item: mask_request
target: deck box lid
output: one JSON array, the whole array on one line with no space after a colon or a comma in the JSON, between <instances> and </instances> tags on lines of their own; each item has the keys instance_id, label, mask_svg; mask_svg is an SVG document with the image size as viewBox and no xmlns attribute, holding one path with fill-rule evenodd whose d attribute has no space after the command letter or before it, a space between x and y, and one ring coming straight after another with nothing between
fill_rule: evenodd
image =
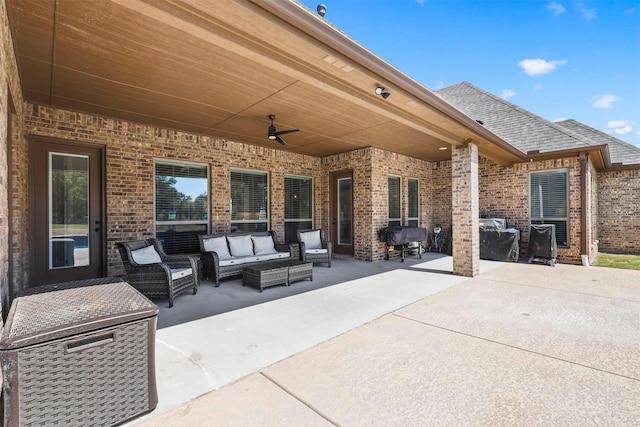
<instances>
[{"instance_id":1,"label":"deck box lid","mask_svg":"<svg viewBox=\"0 0 640 427\"><path fill-rule=\"evenodd\" d=\"M42 343L61 338L68 337L154 316L158 314L158 307L125 281L101 285L73 288L18 297L12 303L0 341L0 350L14 349Z\"/></svg>"}]
</instances>

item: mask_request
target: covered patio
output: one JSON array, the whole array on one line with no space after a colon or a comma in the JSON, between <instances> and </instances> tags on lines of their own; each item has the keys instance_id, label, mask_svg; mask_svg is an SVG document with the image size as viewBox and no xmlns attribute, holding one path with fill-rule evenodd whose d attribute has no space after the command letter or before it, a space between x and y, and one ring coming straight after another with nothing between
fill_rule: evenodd
<instances>
[{"instance_id":1,"label":"covered patio","mask_svg":"<svg viewBox=\"0 0 640 427\"><path fill-rule=\"evenodd\" d=\"M637 425L640 420L636 402L640 391L640 298L640 273L633 271L567 265L549 266L481 261L481 274L472 279L451 275L452 257L430 254L421 261L413 260L408 264L387 263L397 268L293 296L158 330L156 352L159 398L159 408L130 425L307 425L453 425L473 424L518 425Z\"/></svg>"}]
</instances>

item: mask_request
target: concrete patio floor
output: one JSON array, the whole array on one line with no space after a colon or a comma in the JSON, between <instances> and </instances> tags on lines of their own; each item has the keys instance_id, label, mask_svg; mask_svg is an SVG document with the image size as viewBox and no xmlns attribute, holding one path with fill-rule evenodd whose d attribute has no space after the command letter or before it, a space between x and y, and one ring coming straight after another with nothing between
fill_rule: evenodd
<instances>
[{"instance_id":1,"label":"concrete patio floor","mask_svg":"<svg viewBox=\"0 0 640 427\"><path fill-rule=\"evenodd\" d=\"M410 266L158 330L156 344L156 368L160 402L156 410L128 424L147 426L263 425L276 426L333 425L349 426L408 425L640 425L640 272L559 264L555 267L482 261L480 276L470 279L437 272L451 269L451 257L437 257Z\"/></svg>"}]
</instances>

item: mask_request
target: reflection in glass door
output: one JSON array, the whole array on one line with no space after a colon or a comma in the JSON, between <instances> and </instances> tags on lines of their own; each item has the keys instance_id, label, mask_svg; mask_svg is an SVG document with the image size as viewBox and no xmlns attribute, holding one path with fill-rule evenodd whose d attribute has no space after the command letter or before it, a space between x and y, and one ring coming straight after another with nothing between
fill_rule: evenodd
<instances>
[{"instance_id":1,"label":"reflection in glass door","mask_svg":"<svg viewBox=\"0 0 640 427\"><path fill-rule=\"evenodd\" d=\"M48 237L49 245L48 258L49 269L57 269L87 266L90 262L89 205L89 157L85 155L79 155L49 152L49 172L48 183L49 211L48 215L49 233Z\"/></svg>"},{"instance_id":2,"label":"reflection in glass door","mask_svg":"<svg viewBox=\"0 0 640 427\"><path fill-rule=\"evenodd\" d=\"M29 288L47 284L101 277L106 276L105 241L106 236L103 224L106 218L104 207L103 168L104 148L87 144L73 143L41 137L32 137L30 141L30 165L29 169L30 191L30 228Z\"/></svg>"},{"instance_id":3,"label":"reflection in glass door","mask_svg":"<svg viewBox=\"0 0 640 427\"><path fill-rule=\"evenodd\" d=\"M353 245L352 224L352 179L350 178L342 178L337 180L337 188L338 210L337 215L338 219L337 230L338 234L337 238L338 245Z\"/></svg>"}]
</instances>

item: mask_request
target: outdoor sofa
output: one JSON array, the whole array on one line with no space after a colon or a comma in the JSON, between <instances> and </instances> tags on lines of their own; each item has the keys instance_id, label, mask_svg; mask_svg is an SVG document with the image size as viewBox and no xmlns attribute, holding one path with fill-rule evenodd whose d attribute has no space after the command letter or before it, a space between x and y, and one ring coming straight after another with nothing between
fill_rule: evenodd
<instances>
[{"instance_id":1,"label":"outdoor sofa","mask_svg":"<svg viewBox=\"0 0 640 427\"><path fill-rule=\"evenodd\" d=\"M270 261L291 259L293 255L293 250L290 244L278 244L275 231L236 232L221 233L199 236L203 274L204 278L215 281L215 286L219 287L220 279L242 274L243 268Z\"/></svg>"}]
</instances>

